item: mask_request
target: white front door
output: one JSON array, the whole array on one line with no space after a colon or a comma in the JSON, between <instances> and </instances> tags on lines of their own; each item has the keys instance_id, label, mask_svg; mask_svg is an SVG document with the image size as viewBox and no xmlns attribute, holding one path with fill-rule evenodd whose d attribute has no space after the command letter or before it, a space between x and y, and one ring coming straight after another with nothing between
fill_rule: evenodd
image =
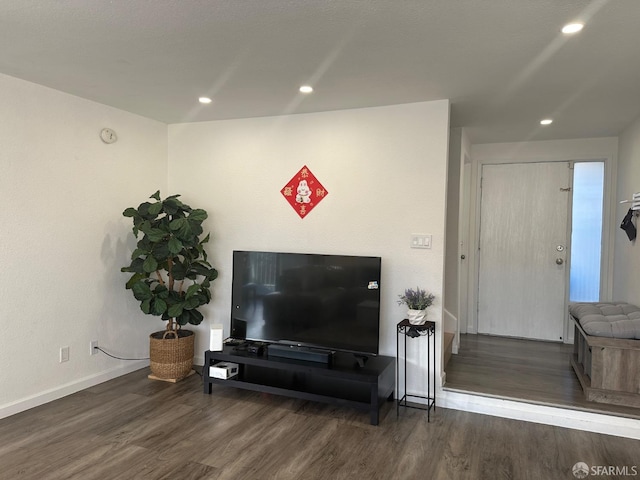
<instances>
[{"instance_id":1,"label":"white front door","mask_svg":"<svg viewBox=\"0 0 640 480\"><path fill-rule=\"evenodd\" d=\"M566 307L566 261L569 257L567 235L570 175L569 164L565 162L488 165L482 166L478 311L478 333L545 340L562 341Z\"/></svg>"}]
</instances>

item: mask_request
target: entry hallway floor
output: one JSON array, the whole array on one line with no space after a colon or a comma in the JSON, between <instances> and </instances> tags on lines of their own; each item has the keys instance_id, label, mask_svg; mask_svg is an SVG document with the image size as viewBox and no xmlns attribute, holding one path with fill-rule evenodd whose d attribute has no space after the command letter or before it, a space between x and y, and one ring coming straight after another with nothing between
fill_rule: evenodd
<instances>
[{"instance_id":1,"label":"entry hallway floor","mask_svg":"<svg viewBox=\"0 0 640 480\"><path fill-rule=\"evenodd\" d=\"M570 358L573 353L573 345L554 342L548 342L495 336L466 334L460 336L459 354L452 356L446 368L446 378L445 389L524 401L532 403L630 418L640 419L640 408L599 403L586 400L579 381L570 364Z\"/></svg>"}]
</instances>

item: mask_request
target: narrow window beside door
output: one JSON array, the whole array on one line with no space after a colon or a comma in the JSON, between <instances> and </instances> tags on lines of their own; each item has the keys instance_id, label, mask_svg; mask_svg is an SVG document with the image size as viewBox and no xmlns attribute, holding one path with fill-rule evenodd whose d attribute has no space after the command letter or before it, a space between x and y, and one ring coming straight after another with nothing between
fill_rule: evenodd
<instances>
[{"instance_id":1,"label":"narrow window beside door","mask_svg":"<svg viewBox=\"0 0 640 480\"><path fill-rule=\"evenodd\" d=\"M576 162L574 166L572 210L571 258L570 275L570 301L599 301L600 297L601 252L602 238L603 193L604 185L604 162Z\"/></svg>"}]
</instances>

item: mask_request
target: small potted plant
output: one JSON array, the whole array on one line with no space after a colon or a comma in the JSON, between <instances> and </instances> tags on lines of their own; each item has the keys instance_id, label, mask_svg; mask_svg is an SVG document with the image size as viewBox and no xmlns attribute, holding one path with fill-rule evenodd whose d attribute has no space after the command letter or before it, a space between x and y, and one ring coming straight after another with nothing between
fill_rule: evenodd
<instances>
[{"instance_id":1,"label":"small potted plant","mask_svg":"<svg viewBox=\"0 0 640 480\"><path fill-rule=\"evenodd\" d=\"M204 209L194 209L179 200L179 195L170 196L162 200L158 191L150 197L154 202L144 202L136 208L131 207L124 210L123 215L133 220L133 233L137 240L137 248L132 252L130 265L123 267L120 271L132 274L125 286L131 290L143 313L160 317L167 322L165 330L150 335L150 363L152 378L175 381L185 378L192 371L194 348L194 331L180 329L187 324L197 325L203 321L203 315L197 309L211 300L211 283L219 274L208 262L204 246L209 240L209 235L201 239L203 233L202 222L208 217Z\"/></svg>"},{"instance_id":2,"label":"small potted plant","mask_svg":"<svg viewBox=\"0 0 640 480\"><path fill-rule=\"evenodd\" d=\"M418 287L415 289L406 289L403 295L399 295L398 305L407 305L408 308L407 317L410 323L414 325L423 325L426 321L426 309L433 304L435 297L432 293L429 293Z\"/></svg>"}]
</instances>

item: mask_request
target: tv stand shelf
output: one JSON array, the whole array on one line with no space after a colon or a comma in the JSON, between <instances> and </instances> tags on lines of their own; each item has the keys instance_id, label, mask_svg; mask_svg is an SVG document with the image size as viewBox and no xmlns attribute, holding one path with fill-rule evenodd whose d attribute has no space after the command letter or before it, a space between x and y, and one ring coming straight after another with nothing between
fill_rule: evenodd
<instances>
[{"instance_id":1,"label":"tv stand shelf","mask_svg":"<svg viewBox=\"0 0 640 480\"><path fill-rule=\"evenodd\" d=\"M226 345L222 351L205 351L204 386L204 393L211 394L213 383L238 388L349 407L370 412L370 423L376 426L379 422L379 412L385 400L393 401L395 384L395 358L385 356L370 356L363 367L358 366L358 361L354 355L336 351L331 365L277 357L259 356L242 351ZM227 380L210 377L208 368L218 362L231 362L239 364L238 376Z\"/></svg>"}]
</instances>

